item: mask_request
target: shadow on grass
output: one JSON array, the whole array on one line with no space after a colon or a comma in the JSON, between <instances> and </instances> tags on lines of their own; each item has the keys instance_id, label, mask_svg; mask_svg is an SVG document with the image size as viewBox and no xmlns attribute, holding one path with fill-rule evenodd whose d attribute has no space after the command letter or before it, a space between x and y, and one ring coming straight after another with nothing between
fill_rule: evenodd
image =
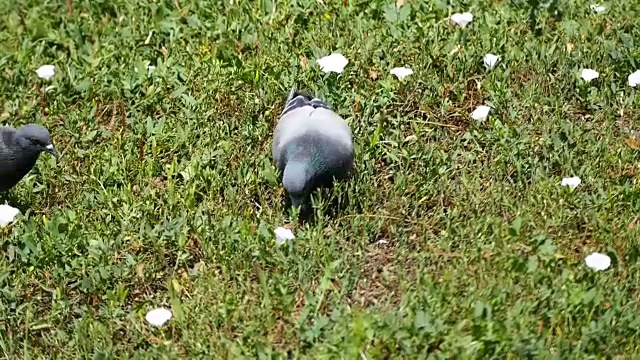
<instances>
[{"instance_id":1,"label":"shadow on grass","mask_svg":"<svg viewBox=\"0 0 640 360\"><path fill-rule=\"evenodd\" d=\"M307 223L314 225L319 217L325 216L329 219L334 220L342 216L349 207L350 203L349 195L347 193L337 194L333 193L333 186L317 190L312 194L313 200L309 199L300 207L298 214L298 224L301 225ZM294 218L290 197L284 192L282 201L284 202L283 214L293 220Z\"/></svg>"},{"instance_id":2,"label":"shadow on grass","mask_svg":"<svg viewBox=\"0 0 640 360\"><path fill-rule=\"evenodd\" d=\"M33 210L31 201L21 198L17 197L10 190L0 194L0 204L6 204L13 207L18 208L23 214L30 210Z\"/></svg>"}]
</instances>

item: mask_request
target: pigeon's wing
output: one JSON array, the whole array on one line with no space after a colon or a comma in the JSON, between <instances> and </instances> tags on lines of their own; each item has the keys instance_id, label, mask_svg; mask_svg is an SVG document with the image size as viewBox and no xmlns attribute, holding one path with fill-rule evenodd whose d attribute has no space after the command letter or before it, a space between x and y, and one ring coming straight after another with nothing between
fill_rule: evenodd
<instances>
[{"instance_id":1,"label":"pigeon's wing","mask_svg":"<svg viewBox=\"0 0 640 360\"><path fill-rule=\"evenodd\" d=\"M272 153L275 162L279 163L281 153L282 153L281 149L292 139L304 134L309 129L311 121L309 115L314 109L311 107L302 107L288 112L281 117L274 132L274 137Z\"/></svg>"},{"instance_id":2,"label":"pigeon's wing","mask_svg":"<svg viewBox=\"0 0 640 360\"><path fill-rule=\"evenodd\" d=\"M304 133L307 123L306 119L314 108L311 96L297 92L295 86L291 90L289 94L274 133L272 148L272 156L278 168L282 171L285 165L281 157L283 146L292 138Z\"/></svg>"},{"instance_id":3,"label":"pigeon's wing","mask_svg":"<svg viewBox=\"0 0 640 360\"><path fill-rule=\"evenodd\" d=\"M9 160L13 160L15 157L13 149L11 145L13 143L16 130L12 128L6 127L0 127L0 171L2 168L3 163Z\"/></svg>"},{"instance_id":4,"label":"pigeon's wing","mask_svg":"<svg viewBox=\"0 0 640 360\"><path fill-rule=\"evenodd\" d=\"M317 132L329 138L334 142L348 148L353 149L353 135L351 129L343 118L333 111L321 108L319 108L309 114L310 121L312 130Z\"/></svg>"},{"instance_id":5,"label":"pigeon's wing","mask_svg":"<svg viewBox=\"0 0 640 360\"><path fill-rule=\"evenodd\" d=\"M323 126L314 132L323 145L320 149L323 159L318 166L322 170L317 173L319 182L325 184L331 183L334 177L341 180L347 176L354 162L354 153L352 131L344 120L337 114L331 111L317 109L310 117L315 120L313 124L322 124Z\"/></svg>"},{"instance_id":6,"label":"pigeon's wing","mask_svg":"<svg viewBox=\"0 0 640 360\"><path fill-rule=\"evenodd\" d=\"M4 191L14 186L19 178L18 174L16 174L16 155L14 150L10 144L12 144L16 129L6 127L0 127L0 191Z\"/></svg>"}]
</instances>

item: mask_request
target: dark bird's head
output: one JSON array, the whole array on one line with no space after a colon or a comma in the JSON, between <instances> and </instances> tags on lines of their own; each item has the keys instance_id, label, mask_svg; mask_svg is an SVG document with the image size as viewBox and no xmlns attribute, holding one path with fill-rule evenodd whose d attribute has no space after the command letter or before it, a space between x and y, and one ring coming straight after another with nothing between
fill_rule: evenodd
<instances>
[{"instance_id":1,"label":"dark bird's head","mask_svg":"<svg viewBox=\"0 0 640 360\"><path fill-rule=\"evenodd\" d=\"M31 151L39 154L41 152L46 151L58 158L58 154L52 144L49 132L46 128L36 124L27 124L17 130L15 139L18 145L24 150Z\"/></svg>"}]
</instances>

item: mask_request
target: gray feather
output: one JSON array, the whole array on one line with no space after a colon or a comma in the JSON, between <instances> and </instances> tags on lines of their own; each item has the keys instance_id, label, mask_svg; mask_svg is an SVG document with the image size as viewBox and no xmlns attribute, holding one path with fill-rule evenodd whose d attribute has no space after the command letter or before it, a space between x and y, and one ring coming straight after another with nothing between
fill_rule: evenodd
<instances>
[{"instance_id":1,"label":"gray feather","mask_svg":"<svg viewBox=\"0 0 640 360\"><path fill-rule=\"evenodd\" d=\"M281 113L281 117L288 113L301 108L306 107L310 107L316 109L321 108L332 111L331 107L321 100L317 98L313 98L306 94L298 93L294 87L291 91L287 99L283 112Z\"/></svg>"},{"instance_id":2,"label":"gray feather","mask_svg":"<svg viewBox=\"0 0 640 360\"><path fill-rule=\"evenodd\" d=\"M48 151L55 155L57 155L51 144L49 133L45 128L35 124L29 124L18 129L7 127L0 127L0 192L9 190L17 184L33 167L42 151Z\"/></svg>"},{"instance_id":3,"label":"gray feather","mask_svg":"<svg viewBox=\"0 0 640 360\"><path fill-rule=\"evenodd\" d=\"M351 130L345 121L327 104L321 100L302 93L297 92L294 87L290 93L279 121L274 132L274 139L272 149L272 155L277 167L283 174L283 183L294 204L318 187L329 186L334 179L341 180L346 178L353 165L354 152Z\"/></svg>"}]
</instances>

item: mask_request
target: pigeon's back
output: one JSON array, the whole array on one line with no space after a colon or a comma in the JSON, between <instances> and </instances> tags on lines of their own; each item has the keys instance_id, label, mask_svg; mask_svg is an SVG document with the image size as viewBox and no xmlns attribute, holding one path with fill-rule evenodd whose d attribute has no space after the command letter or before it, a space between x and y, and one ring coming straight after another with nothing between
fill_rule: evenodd
<instances>
[{"instance_id":1,"label":"pigeon's back","mask_svg":"<svg viewBox=\"0 0 640 360\"><path fill-rule=\"evenodd\" d=\"M285 148L292 142L302 139L309 139L323 144L322 149L331 157L351 157L352 162L353 154L352 133L347 123L325 103L318 99L310 96L292 91L288 99L280 119L275 130L272 154L278 168L283 171L287 161Z\"/></svg>"},{"instance_id":2,"label":"pigeon's back","mask_svg":"<svg viewBox=\"0 0 640 360\"><path fill-rule=\"evenodd\" d=\"M16 133L16 129L8 127L0 127L0 169L4 169L1 167L8 162L14 161L15 159L14 138Z\"/></svg>"},{"instance_id":3,"label":"pigeon's back","mask_svg":"<svg viewBox=\"0 0 640 360\"><path fill-rule=\"evenodd\" d=\"M15 144L14 138L17 130L9 127L0 127L0 192L2 192L10 189L18 183L31 169L35 163L37 156L34 160L32 157L22 156L17 152L20 151Z\"/></svg>"}]
</instances>

